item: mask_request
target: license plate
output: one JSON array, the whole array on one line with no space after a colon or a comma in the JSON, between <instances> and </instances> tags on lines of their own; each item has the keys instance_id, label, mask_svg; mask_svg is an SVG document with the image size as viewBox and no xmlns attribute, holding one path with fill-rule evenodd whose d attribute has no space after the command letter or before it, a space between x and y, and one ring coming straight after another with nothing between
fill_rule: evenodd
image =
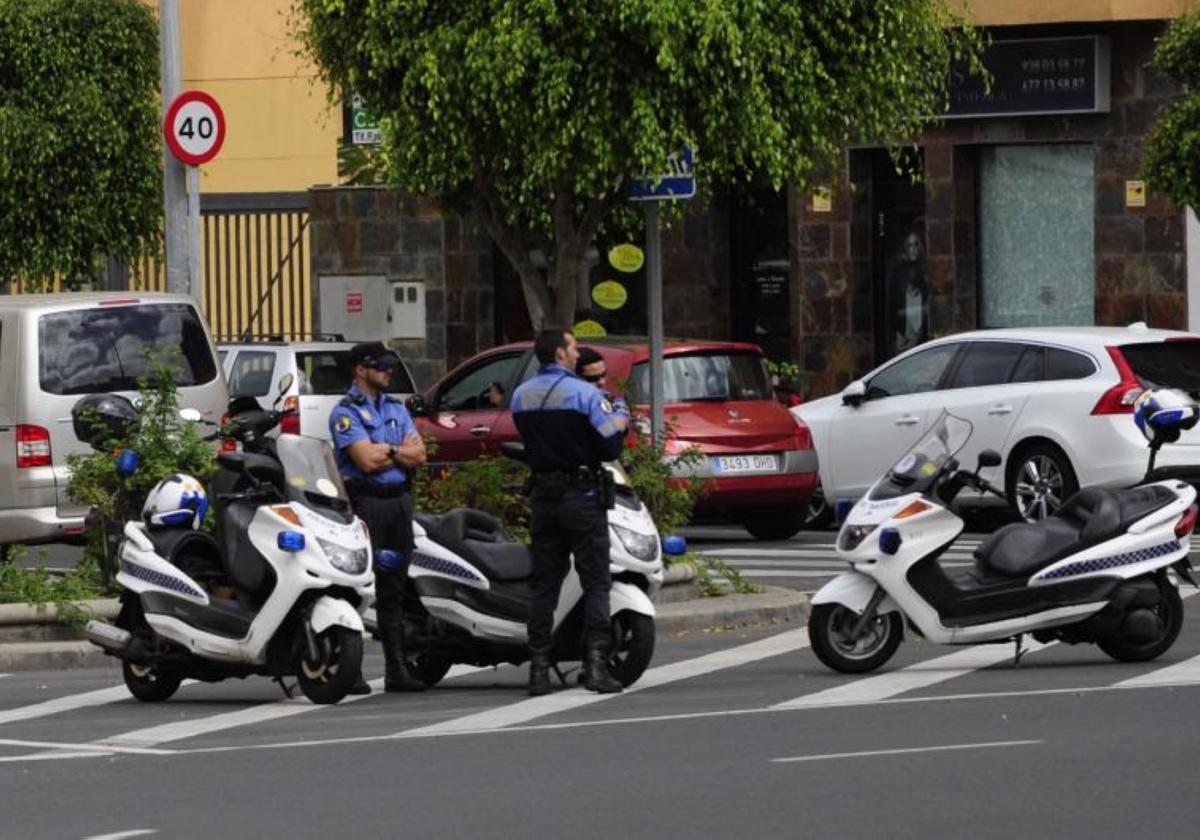
<instances>
[{"instance_id":1,"label":"license plate","mask_svg":"<svg viewBox=\"0 0 1200 840\"><path fill-rule=\"evenodd\" d=\"M773 454L725 456L715 456L715 471L720 474L771 472L778 472L778 456Z\"/></svg>"}]
</instances>

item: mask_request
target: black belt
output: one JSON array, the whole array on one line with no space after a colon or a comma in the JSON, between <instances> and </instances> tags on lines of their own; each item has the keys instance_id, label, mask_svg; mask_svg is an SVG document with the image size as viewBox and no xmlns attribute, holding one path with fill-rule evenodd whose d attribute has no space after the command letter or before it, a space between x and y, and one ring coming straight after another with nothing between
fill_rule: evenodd
<instances>
[{"instance_id":1,"label":"black belt","mask_svg":"<svg viewBox=\"0 0 1200 840\"><path fill-rule=\"evenodd\" d=\"M367 497L365 498L388 499L402 497L410 492L408 481L395 484L383 484L359 480L344 481L348 493L353 498Z\"/></svg>"},{"instance_id":2,"label":"black belt","mask_svg":"<svg viewBox=\"0 0 1200 840\"><path fill-rule=\"evenodd\" d=\"M559 481L585 483L594 483L602 480L604 473L603 468L597 467L581 466L573 470L561 470L539 471L534 472L532 476L534 481Z\"/></svg>"}]
</instances>

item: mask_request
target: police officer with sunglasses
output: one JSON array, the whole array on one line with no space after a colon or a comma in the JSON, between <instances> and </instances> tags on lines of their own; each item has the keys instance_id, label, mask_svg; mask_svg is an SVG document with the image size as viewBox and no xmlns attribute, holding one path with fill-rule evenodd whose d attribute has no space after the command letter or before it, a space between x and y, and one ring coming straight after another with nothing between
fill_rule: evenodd
<instances>
[{"instance_id":1,"label":"police officer with sunglasses","mask_svg":"<svg viewBox=\"0 0 1200 840\"><path fill-rule=\"evenodd\" d=\"M385 661L385 691L423 691L427 686L409 671L406 660L403 595L413 545L411 485L411 470L425 462L427 450L406 407L387 393L399 357L380 342L356 344L347 355L354 382L332 412L329 421L339 471L348 491L355 513L368 527L374 559L377 598L375 608ZM370 689L362 680L353 693L369 693ZM382 562L381 554L385 549L395 553Z\"/></svg>"}]
</instances>

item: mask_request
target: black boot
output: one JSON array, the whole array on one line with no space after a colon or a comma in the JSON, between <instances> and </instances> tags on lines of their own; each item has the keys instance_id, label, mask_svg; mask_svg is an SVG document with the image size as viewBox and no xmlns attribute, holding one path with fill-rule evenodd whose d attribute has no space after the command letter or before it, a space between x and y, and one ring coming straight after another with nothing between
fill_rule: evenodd
<instances>
[{"instance_id":1,"label":"black boot","mask_svg":"<svg viewBox=\"0 0 1200 840\"><path fill-rule=\"evenodd\" d=\"M583 669L584 673L584 684L587 689L594 692L605 694L610 693L621 693L623 689L623 684L611 674L608 667L608 658L609 642L607 633L589 633Z\"/></svg>"},{"instance_id":2,"label":"black boot","mask_svg":"<svg viewBox=\"0 0 1200 840\"><path fill-rule=\"evenodd\" d=\"M553 692L553 687L550 677L551 660L547 651L543 650L531 650L528 694L532 696L544 696Z\"/></svg>"},{"instance_id":3,"label":"black boot","mask_svg":"<svg viewBox=\"0 0 1200 840\"><path fill-rule=\"evenodd\" d=\"M418 692L426 690L428 686L409 671L405 654L404 627L402 620L389 622L386 626L380 626L385 662L385 677L384 688L386 692Z\"/></svg>"},{"instance_id":4,"label":"black boot","mask_svg":"<svg viewBox=\"0 0 1200 840\"><path fill-rule=\"evenodd\" d=\"M372 690L370 686L362 675L361 672L358 680L354 686L353 685L347 694L354 695L367 695L371 694Z\"/></svg>"}]
</instances>

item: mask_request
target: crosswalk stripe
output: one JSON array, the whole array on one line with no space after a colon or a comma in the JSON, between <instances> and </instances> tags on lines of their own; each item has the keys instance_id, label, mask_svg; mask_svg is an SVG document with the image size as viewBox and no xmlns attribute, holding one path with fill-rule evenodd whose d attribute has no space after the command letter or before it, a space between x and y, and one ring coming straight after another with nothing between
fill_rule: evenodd
<instances>
[{"instance_id":1,"label":"crosswalk stripe","mask_svg":"<svg viewBox=\"0 0 1200 840\"><path fill-rule=\"evenodd\" d=\"M805 695L774 705L774 709L789 709L831 705L847 705L876 702L910 691L930 686L1012 658L1014 648L1005 644L976 646L912 665L899 670L857 680L822 691ZM1032 652L1048 646L1034 641L1026 649Z\"/></svg>"},{"instance_id":2,"label":"crosswalk stripe","mask_svg":"<svg viewBox=\"0 0 1200 840\"><path fill-rule=\"evenodd\" d=\"M1117 688L1181 684L1189 684L1200 682L1200 655L1181 662L1161 668L1143 675L1122 681L1116 684Z\"/></svg>"},{"instance_id":3,"label":"crosswalk stripe","mask_svg":"<svg viewBox=\"0 0 1200 840\"><path fill-rule=\"evenodd\" d=\"M766 558L749 556L722 557L720 562L730 566L754 565L764 567L801 568L807 567L824 568L832 566L840 568L848 568L847 562L841 558L831 557L823 559L812 558L798 559L784 559ZM972 559L968 556L959 556L949 555L939 559L939 563L943 559L964 564Z\"/></svg>"},{"instance_id":4,"label":"crosswalk stripe","mask_svg":"<svg viewBox=\"0 0 1200 840\"><path fill-rule=\"evenodd\" d=\"M108 703L131 698L128 691L124 685L115 687L95 690L57 698L12 709L0 711L0 725L19 721L23 721Z\"/></svg>"},{"instance_id":5,"label":"crosswalk stripe","mask_svg":"<svg viewBox=\"0 0 1200 840\"><path fill-rule=\"evenodd\" d=\"M430 736L494 730L525 723L546 716L579 708L621 696L621 694L597 694L578 688L541 697L531 698L451 720L398 733L407 736ZM690 659L651 668L633 685L626 689L626 694L650 689L732 667L743 665L798 650L808 645L807 629L800 628L771 636L757 641Z\"/></svg>"}]
</instances>

